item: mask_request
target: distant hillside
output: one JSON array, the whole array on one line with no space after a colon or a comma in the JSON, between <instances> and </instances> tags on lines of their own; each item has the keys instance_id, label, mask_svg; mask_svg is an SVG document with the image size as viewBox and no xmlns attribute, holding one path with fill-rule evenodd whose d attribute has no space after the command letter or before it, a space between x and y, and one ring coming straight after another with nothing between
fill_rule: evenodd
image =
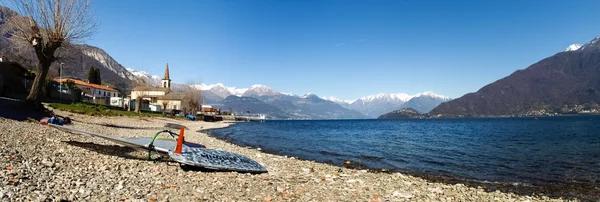
<instances>
[{"instance_id":1,"label":"distant hillside","mask_svg":"<svg viewBox=\"0 0 600 202\"><path fill-rule=\"evenodd\" d=\"M280 109L291 115L296 119L362 119L367 118L366 116L357 111L345 108L333 102L319 98L319 97L313 94L308 94L304 96L298 96L285 94L275 91L264 86L255 85L243 94L255 98Z\"/></svg>"},{"instance_id":2,"label":"distant hillside","mask_svg":"<svg viewBox=\"0 0 600 202\"><path fill-rule=\"evenodd\" d=\"M431 111L431 115L452 116L496 116L530 114L544 114L564 111L564 108L573 108L566 111L579 110L596 106L600 101L600 37L597 37L589 43L582 46L571 46L565 52L561 52L540 61L523 70L519 70L506 77L487 85L476 92L467 94L457 99L442 104Z\"/></svg>"},{"instance_id":3,"label":"distant hillside","mask_svg":"<svg viewBox=\"0 0 600 202\"><path fill-rule=\"evenodd\" d=\"M378 119L412 119L423 118L426 116L425 115L420 113L414 109L410 108L404 108L402 109L396 110L392 112L384 114L378 117Z\"/></svg>"},{"instance_id":4,"label":"distant hillside","mask_svg":"<svg viewBox=\"0 0 600 202\"><path fill-rule=\"evenodd\" d=\"M322 99L317 96L313 94L308 94L298 99L294 104L302 110L304 114L308 114L315 119L363 119L367 118L366 116L357 111L345 108L333 102Z\"/></svg>"},{"instance_id":5,"label":"distant hillside","mask_svg":"<svg viewBox=\"0 0 600 202\"><path fill-rule=\"evenodd\" d=\"M450 98L443 96L436 95L432 93L428 92L426 92L418 95L412 98L401 106L401 108L410 108L415 110L419 112L420 113L427 113L434 109L436 107L440 105L441 103L446 102L451 100Z\"/></svg>"}]
</instances>

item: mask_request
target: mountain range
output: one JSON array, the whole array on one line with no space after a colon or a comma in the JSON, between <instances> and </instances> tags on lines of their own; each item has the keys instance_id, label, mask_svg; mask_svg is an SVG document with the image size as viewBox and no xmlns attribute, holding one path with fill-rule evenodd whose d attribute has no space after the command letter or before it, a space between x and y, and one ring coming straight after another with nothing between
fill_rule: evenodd
<instances>
[{"instance_id":1,"label":"mountain range","mask_svg":"<svg viewBox=\"0 0 600 202\"><path fill-rule=\"evenodd\" d=\"M263 85L254 85L248 88L240 88L228 87L219 83L214 85L198 84L191 86L202 91L203 103L218 106L226 110L231 110L237 112L263 113L274 119L352 119L375 118L382 114L405 107L413 108L420 112L428 112L442 102L450 100L446 97L427 92L415 95L382 93L377 95L368 96L350 101L343 101L332 98L322 98L310 93L300 96L289 93L282 93ZM95 46L73 44L58 50L57 55L59 60L53 63L49 74L59 75L58 70L62 62L62 77L70 77L85 79L89 70L92 66L99 69L102 77L103 85L110 85L120 90L124 93L128 93L134 83L141 82L154 86L159 86L162 77L153 75L146 72L124 67L103 50ZM0 6L0 56L6 61L20 62L25 67L32 68L36 66L37 62L33 49L26 48L22 49L11 39L14 28L7 23L12 18L21 17L16 13L5 7ZM187 85L172 83L172 89L179 92Z\"/></svg>"},{"instance_id":2,"label":"mountain range","mask_svg":"<svg viewBox=\"0 0 600 202\"><path fill-rule=\"evenodd\" d=\"M425 92L414 95L410 95L405 93L399 93L395 94L391 93L382 93L359 98L355 100L341 100L334 97L324 98L337 103L345 107L356 110L361 110L363 114L364 114L371 118L376 118L381 115L389 112L403 108L411 108L421 113L427 113L440 104L447 101L452 100L448 97L436 94L432 92Z\"/></svg>"},{"instance_id":3,"label":"mountain range","mask_svg":"<svg viewBox=\"0 0 600 202\"><path fill-rule=\"evenodd\" d=\"M238 99L233 97L245 97L256 98L251 102L260 106L264 103L282 110L286 114L280 114L279 118L300 119L345 119L376 118L380 115L400 108L407 107L418 109L419 112L426 113L441 103L450 100L448 97L439 95L432 92L425 92L414 95L410 95L402 93L398 94L383 93L375 95L363 97L355 100L348 101L344 101L334 98L336 97L323 98L311 93L300 96L289 93L282 93L264 85L254 85L248 88L242 88L228 87L220 83L212 85L201 84L192 86L203 91L204 103L223 107L226 110L230 108L234 111L249 111L244 109L240 109L241 104L232 104L232 102L238 102L244 99ZM263 107L243 105L245 108L252 109L257 113L261 113L274 112L270 109L255 111L262 108ZM232 108L231 104L237 106ZM255 102L260 100L262 103Z\"/></svg>"},{"instance_id":4,"label":"mountain range","mask_svg":"<svg viewBox=\"0 0 600 202\"><path fill-rule=\"evenodd\" d=\"M573 44L564 51L544 59L524 69L516 71L510 75L485 86L476 92L467 94L457 99L443 103L431 111L431 115L453 117L472 116L476 117L487 116L502 116L535 114L540 115L584 111L600 110L599 104L600 100L600 36L583 45Z\"/></svg>"}]
</instances>

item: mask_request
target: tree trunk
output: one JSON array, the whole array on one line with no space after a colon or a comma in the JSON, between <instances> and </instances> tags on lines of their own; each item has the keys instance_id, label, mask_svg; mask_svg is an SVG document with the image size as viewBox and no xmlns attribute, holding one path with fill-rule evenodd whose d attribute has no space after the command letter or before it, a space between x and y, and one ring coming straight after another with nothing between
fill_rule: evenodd
<instances>
[{"instance_id":1,"label":"tree trunk","mask_svg":"<svg viewBox=\"0 0 600 202\"><path fill-rule=\"evenodd\" d=\"M141 110L140 109L142 105L142 99L143 101L142 97L138 96L136 100L135 107L135 111L136 113L140 113Z\"/></svg>"},{"instance_id":2,"label":"tree trunk","mask_svg":"<svg viewBox=\"0 0 600 202\"><path fill-rule=\"evenodd\" d=\"M36 76L33 83L29 94L26 100L27 103L32 105L39 110L42 107L41 102L43 96L43 91L47 74L52 63L55 59L54 53L58 46L48 43L45 48L40 44L34 46L38 60L38 69L36 73Z\"/></svg>"},{"instance_id":3,"label":"tree trunk","mask_svg":"<svg viewBox=\"0 0 600 202\"><path fill-rule=\"evenodd\" d=\"M28 96L26 100L31 103L37 105L41 103L41 99L43 95L43 90L45 82L45 79L47 75L50 65L50 63L44 61L40 61L38 64L38 68L36 76L32 85L32 87Z\"/></svg>"}]
</instances>

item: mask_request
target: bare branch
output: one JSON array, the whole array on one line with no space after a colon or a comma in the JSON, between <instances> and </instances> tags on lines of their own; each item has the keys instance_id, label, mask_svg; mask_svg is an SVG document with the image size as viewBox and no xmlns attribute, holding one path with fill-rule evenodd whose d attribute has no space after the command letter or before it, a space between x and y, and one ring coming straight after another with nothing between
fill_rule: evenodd
<instances>
[{"instance_id":1,"label":"bare branch","mask_svg":"<svg viewBox=\"0 0 600 202\"><path fill-rule=\"evenodd\" d=\"M69 44L80 42L95 33L97 27L96 22L90 9L90 0L3 0L9 2L8 7L16 11L21 16L15 16L8 19L6 24L14 30L11 40L20 44L26 44L33 48L38 61L38 70L31 89L26 101L33 104L37 107L41 107L41 100L45 78L52 64L56 59L55 54L56 50Z\"/></svg>"},{"instance_id":2,"label":"bare branch","mask_svg":"<svg viewBox=\"0 0 600 202\"><path fill-rule=\"evenodd\" d=\"M185 105L186 111L188 113L193 114L195 115L198 110L200 110L203 101L202 99L201 90L191 86L197 86L192 82L188 82L183 91L184 96L182 102L183 105Z\"/></svg>"},{"instance_id":3,"label":"bare branch","mask_svg":"<svg viewBox=\"0 0 600 202\"><path fill-rule=\"evenodd\" d=\"M97 24L90 6L90 0L9 0L10 3L9 7L24 17L16 17L8 22L16 27L15 35L20 39L30 43L34 43L33 39L37 33L43 42L58 43L62 45L81 42L94 34L97 29Z\"/></svg>"}]
</instances>

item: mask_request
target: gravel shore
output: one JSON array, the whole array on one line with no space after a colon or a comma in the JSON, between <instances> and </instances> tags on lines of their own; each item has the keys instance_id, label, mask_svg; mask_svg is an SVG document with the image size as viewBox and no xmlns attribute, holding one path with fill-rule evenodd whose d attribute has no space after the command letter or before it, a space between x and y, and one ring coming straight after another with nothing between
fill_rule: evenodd
<instances>
[{"instance_id":1,"label":"gravel shore","mask_svg":"<svg viewBox=\"0 0 600 202\"><path fill-rule=\"evenodd\" d=\"M561 190L565 193L552 192L544 194L542 190L517 186L500 188L492 186L476 186L466 183L446 183L400 173L379 173L344 168L265 153L257 149L240 147L195 131L202 129L229 126L226 122L212 123L161 118L93 117L62 112L57 113L74 119L72 127L94 132L124 137L149 137L169 123L176 123L186 126L186 141L204 144L209 148L217 148L241 154L251 158L265 166L270 172L263 174L244 174L229 172L185 171L173 162L159 162L147 161L147 152L137 151L100 139L71 134L33 122L21 122L0 118L0 201L41 201L45 200L102 201L323 201L561 201L565 200L584 201L598 199L598 187L585 191Z\"/></svg>"}]
</instances>

